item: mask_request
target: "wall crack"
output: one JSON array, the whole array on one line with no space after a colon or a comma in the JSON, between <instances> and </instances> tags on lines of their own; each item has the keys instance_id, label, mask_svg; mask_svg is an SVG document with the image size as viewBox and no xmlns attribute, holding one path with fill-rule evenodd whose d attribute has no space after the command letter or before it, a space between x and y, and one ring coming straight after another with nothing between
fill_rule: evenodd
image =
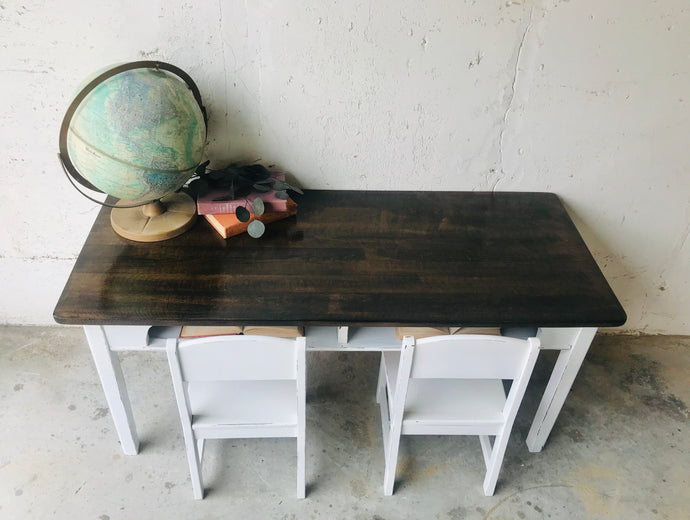
<instances>
[{"instance_id":1,"label":"wall crack","mask_svg":"<svg viewBox=\"0 0 690 520\"><path fill-rule=\"evenodd\" d=\"M533 27L534 4L530 10L529 21L524 31L518 47L510 90L510 95L503 115L501 128L499 135L499 161L500 169L493 185L489 191L495 191L497 186L504 177L506 169L504 163L504 146L505 134L508 123L509 114L514 110L515 99L519 81L521 76L520 71L520 67L523 60L523 55L526 41L529 34Z\"/></svg>"}]
</instances>

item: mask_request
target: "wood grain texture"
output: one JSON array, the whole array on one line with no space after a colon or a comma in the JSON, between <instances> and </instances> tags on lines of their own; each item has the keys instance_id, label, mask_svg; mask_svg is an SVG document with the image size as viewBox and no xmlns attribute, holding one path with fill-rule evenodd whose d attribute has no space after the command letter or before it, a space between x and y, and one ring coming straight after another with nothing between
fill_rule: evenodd
<instances>
[{"instance_id":1,"label":"wood grain texture","mask_svg":"<svg viewBox=\"0 0 690 520\"><path fill-rule=\"evenodd\" d=\"M616 326L625 323L626 315L557 196L545 193L314 191L295 197L300 213L283 221L271 223L260 240L242 234L224 241L203 218L187 233L170 240L153 244L133 243L114 234L109 222L109 210L104 208L98 216L55 309L54 319L63 324L220 325L224 324L379 325L498 326L504 325L567 326Z\"/></svg>"}]
</instances>

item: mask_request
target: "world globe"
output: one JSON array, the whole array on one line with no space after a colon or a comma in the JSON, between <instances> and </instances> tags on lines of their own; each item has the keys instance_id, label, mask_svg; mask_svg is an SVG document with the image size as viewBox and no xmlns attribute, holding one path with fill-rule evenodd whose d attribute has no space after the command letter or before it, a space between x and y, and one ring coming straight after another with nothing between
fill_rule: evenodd
<instances>
[{"instance_id":1,"label":"world globe","mask_svg":"<svg viewBox=\"0 0 690 520\"><path fill-rule=\"evenodd\" d=\"M177 236L192 226L196 216L196 207L193 198L178 191L193 174L203 157L206 134L205 113L197 87L188 75L176 67L160 62L147 61L124 64L99 74L77 94L65 115L60 134L60 158L67 174L85 187L121 199L111 213L111 222L116 232L126 238L139 241L157 241Z\"/></svg>"}]
</instances>

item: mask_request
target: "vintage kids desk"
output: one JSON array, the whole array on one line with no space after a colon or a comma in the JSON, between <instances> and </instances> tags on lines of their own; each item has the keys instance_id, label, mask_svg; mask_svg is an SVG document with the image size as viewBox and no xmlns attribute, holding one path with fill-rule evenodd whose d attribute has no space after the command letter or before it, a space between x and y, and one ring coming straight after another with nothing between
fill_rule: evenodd
<instances>
[{"instance_id":1,"label":"vintage kids desk","mask_svg":"<svg viewBox=\"0 0 690 520\"><path fill-rule=\"evenodd\" d=\"M556 194L545 193L310 191L296 198L298 215L267 226L266 234L258 240L242 234L224 241L202 217L185 235L157 243L134 243L120 237L111 230L108 208L102 209L85 243L53 314L57 323L83 325L124 453L135 454L138 450L138 439L117 352L123 350L164 350L162 337L179 332L179 325L297 324L308 327L308 349L379 349L399 346L390 327L399 325L538 327L543 348L561 350L526 441L531 452L542 449L598 327L623 325L627 317Z\"/></svg>"}]
</instances>

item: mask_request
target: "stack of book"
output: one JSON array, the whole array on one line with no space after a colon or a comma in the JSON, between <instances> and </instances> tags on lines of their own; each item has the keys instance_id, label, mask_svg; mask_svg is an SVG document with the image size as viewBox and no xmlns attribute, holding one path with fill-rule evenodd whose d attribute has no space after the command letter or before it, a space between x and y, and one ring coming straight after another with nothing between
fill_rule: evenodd
<instances>
[{"instance_id":1,"label":"stack of book","mask_svg":"<svg viewBox=\"0 0 690 520\"><path fill-rule=\"evenodd\" d=\"M214 189L197 199L197 211L199 215L203 215L224 239L247 231L249 224L256 219L266 224L287 218L297 213L297 204L291 199L281 199L276 196L276 191L272 190L264 193L251 193L245 197L231 200L222 200L227 195L227 191ZM265 212L258 216L251 211L253 200L260 197L264 204ZM245 222L240 221L235 214L236 209L241 206L250 211L250 219ZM283 173L272 173L271 178L282 181L286 178Z\"/></svg>"},{"instance_id":2,"label":"stack of book","mask_svg":"<svg viewBox=\"0 0 690 520\"><path fill-rule=\"evenodd\" d=\"M261 335L286 338L294 338L304 336L304 328L300 326L234 326L183 326L180 335L181 338L193 338L224 335L236 335L240 334L247 335Z\"/></svg>"},{"instance_id":3,"label":"stack of book","mask_svg":"<svg viewBox=\"0 0 690 520\"><path fill-rule=\"evenodd\" d=\"M395 327L397 339L402 340L404 336L412 336L416 339L421 339L431 337L446 335L472 334L487 335L501 335L500 327L425 327L403 326Z\"/></svg>"}]
</instances>

